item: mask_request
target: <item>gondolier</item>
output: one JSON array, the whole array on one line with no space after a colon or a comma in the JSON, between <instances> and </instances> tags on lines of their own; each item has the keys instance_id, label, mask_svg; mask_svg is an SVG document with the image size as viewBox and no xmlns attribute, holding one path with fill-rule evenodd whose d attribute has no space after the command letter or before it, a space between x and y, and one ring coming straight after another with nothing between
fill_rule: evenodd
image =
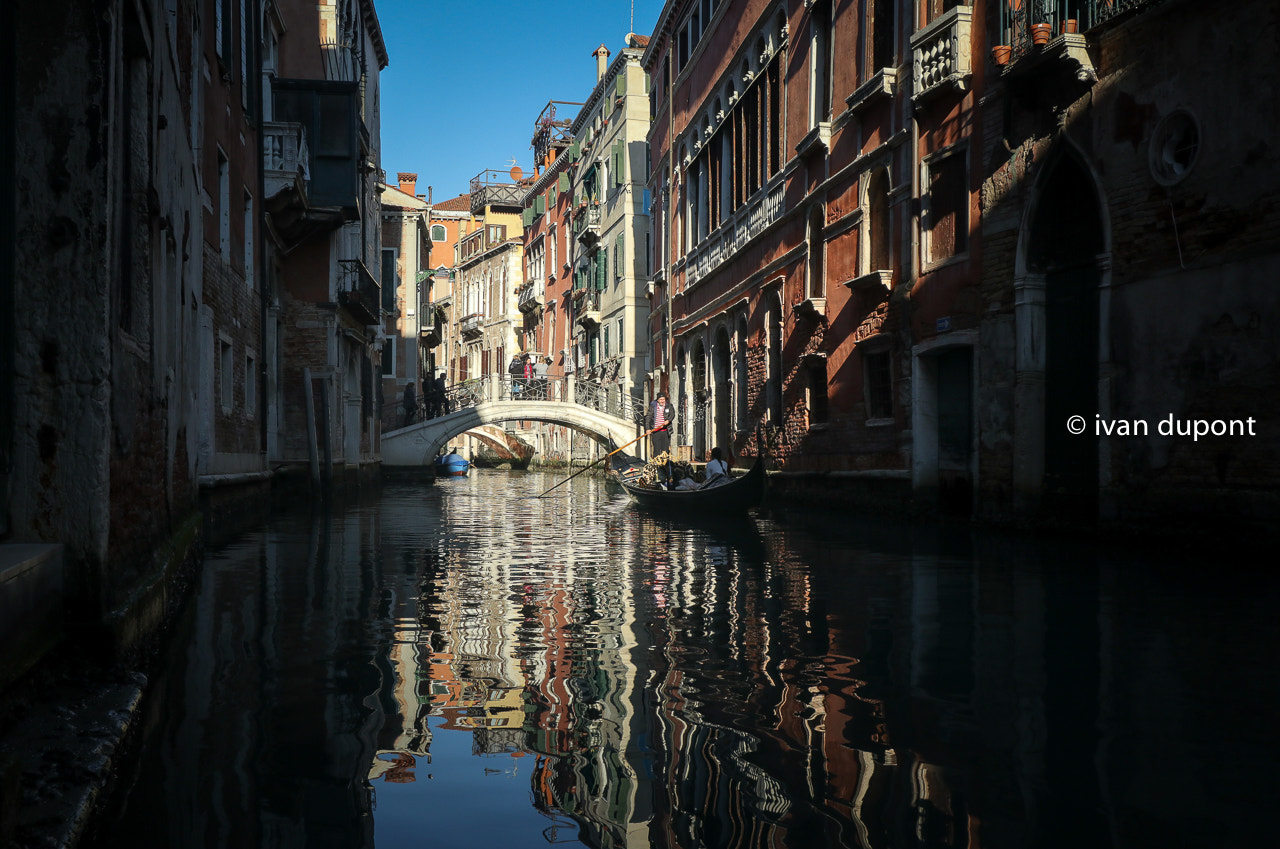
<instances>
[{"instance_id":1,"label":"gondolier","mask_svg":"<svg viewBox=\"0 0 1280 849\"><path fill-rule=\"evenodd\" d=\"M674 421L674 409L668 402L666 393L660 391L651 406L648 424L651 431L650 440L650 460L654 459L667 452L670 444L670 434Z\"/></svg>"}]
</instances>

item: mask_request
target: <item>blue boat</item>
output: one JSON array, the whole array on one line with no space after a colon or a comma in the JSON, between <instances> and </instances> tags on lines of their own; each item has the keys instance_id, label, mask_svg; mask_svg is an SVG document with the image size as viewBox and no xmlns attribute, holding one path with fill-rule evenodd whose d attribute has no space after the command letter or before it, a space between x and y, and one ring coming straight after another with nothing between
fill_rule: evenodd
<instances>
[{"instance_id":1,"label":"blue boat","mask_svg":"<svg viewBox=\"0 0 1280 849\"><path fill-rule=\"evenodd\" d=\"M437 476L457 477L466 476L468 468L472 465L468 461L453 452L436 457L435 468Z\"/></svg>"}]
</instances>

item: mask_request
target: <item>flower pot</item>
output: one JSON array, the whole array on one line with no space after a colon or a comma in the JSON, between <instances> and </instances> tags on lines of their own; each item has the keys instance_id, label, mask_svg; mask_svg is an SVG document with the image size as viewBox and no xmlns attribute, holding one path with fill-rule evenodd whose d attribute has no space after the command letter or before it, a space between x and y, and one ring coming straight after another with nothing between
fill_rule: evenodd
<instances>
[{"instance_id":1,"label":"flower pot","mask_svg":"<svg viewBox=\"0 0 1280 849\"><path fill-rule=\"evenodd\" d=\"M1049 42L1052 31L1052 25L1048 23L1038 23L1031 26L1032 39L1034 46L1043 46Z\"/></svg>"},{"instance_id":2,"label":"flower pot","mask_svg":"<svg viewBox=\"0 0 1280 849\"><path fill-rule=\"evenodd\" d=\"M993 57L996 65L1001 66L1008 64L1011 56L1011 46L1007 45L998 45L993 48Z\"/></svg>"},{"instance_id":3,"label":"flower pot","mask_svg":"<svg viewBox=\"0 0 1280 849\"><path fill-rule=\"evenodd\" d=\"M1067 19L1063 21L1062 30L1063 34L1074 34L1078 32L1078 19Z\"/></svg>"}]
</instances>

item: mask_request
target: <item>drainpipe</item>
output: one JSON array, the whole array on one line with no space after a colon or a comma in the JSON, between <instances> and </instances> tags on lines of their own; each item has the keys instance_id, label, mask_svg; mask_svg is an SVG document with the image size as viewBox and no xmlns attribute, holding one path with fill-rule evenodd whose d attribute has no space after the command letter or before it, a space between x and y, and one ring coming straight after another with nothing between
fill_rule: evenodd
<instances>
[{"instance_id":1,"label":"drainpipe","mask_svg":"<svg viewBox=\"0 0 1280 849\"><path fill-rule=\"evenodd\" d=\"M274 360L276 345L268 343L275 338L268 330L271 313L271 300L274 293L268 290L268 255L265 226L260 226L256 244L258 256L254 259L258 269L260 308L260 350L258 360L258 373L253 377L258 383L260 444L265 469L269 472L271 459L268 450L270 431L271 410L275 400L268 388L267 372L269 365L279 374L279 364ZM253 14L251 27L255 75L250 97L258 119L258 135L256 192L259 201L253 225L264 224L266 216L264 150L265 99L263 95L261 43L261 15Z\"/></svg>"},{"instance_id":2,"label":"drainpipe","mask_svg":"<svg viewBox=\"0 0 1280 849\"><path fill-rule=\"evenodd\" d=\"M664 252L663 261L665 269L666 329L664 334L665 348L664 364L665 380L659 380L659 391L671 391L670 383L674 374L672 361L673 351L672 276L671 263L671 239L674 233L675 163L674 138L674 105L673 101L674 89L673 54L674 45L669 45L667 52L667 83L666 103L668 112L668 170L667 197L664 206L664 215L667 220L666 233L667 237L663 244Z\"/></svg>"}]
</instances>

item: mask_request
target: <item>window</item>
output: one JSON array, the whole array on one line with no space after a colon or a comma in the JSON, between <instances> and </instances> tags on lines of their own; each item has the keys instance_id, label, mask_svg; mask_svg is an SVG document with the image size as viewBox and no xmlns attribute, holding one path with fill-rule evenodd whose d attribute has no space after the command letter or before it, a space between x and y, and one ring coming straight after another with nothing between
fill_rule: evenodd
<instances>
[{"instance_id":1,"label":"window","mask_svg":"<svg viewBox=\"0 0 1280 849\"><path fill-rule=\"evenodd\" d=\"M615 323L615 344L617 353L621 355L625 353L625 349L623 331L623 317L619 316Z\"/></svg>"},{"instance_id":2,"label":"window","mask_svg":"<svg viewBox=\"0 0 1280 849\"><path fill-rule=\"evenodd\" d=\"M381 271L382 305L383 310L389 313L397 312L396 301L398 287L397 268L397 250L393 248L383 248L381 254Z\"/></svg>"},{"instance_id":3,"label":"window","mask_svg":"<svg viewBox=\"0 0 1280 849\"><path fill-rule=\"evenodd\" d=\"M807 402L810 426L827 423L829 419L829 406L826 358L821 358L807 364L805 368L807 379Z\"/></svg>"},{"instance_id":4,"label":"window","mask_svg":"<svg viewBox=\"0 0 1280 849\"><path fill-rule=\"evenodd\" d=\"M430 235L431 233L431 241L436 242L442 242L447 241L447 232L445 226L441 224L436 224L431 226Z\"/></svg>"},{"instance_id":5,"label":"window","mask_svg":"<svg viewBox=\"0 0 1280 849\"><path fill-rule=\"evenodd\" d=\"M926 0L924 5L927 18L926 23L932 22L949 10L958 6L964 6L969 5L968 0Z\"/></svg>"},{"instance_id":6,"label":"window","mask_svg":"<svg viewBox=\"0 0 1280 849\"><path fill-rule=\"evenodd\" d=\"M870 32L871 48L868 52L871 58L871 66L867 71L868 76L884 68L890 68L895 66L894 58L895 0L871 0L872 16L868 22Z\"/></svg>"},{"instance_id":7,"label":"window","mask_svg":"<svg viewBox=\"0 0 1280 849\"><path fill-rule=\"evenodd\" d=\"M233 389L234 385L233 370L232 347L229 339L223 338L219 344L219 369L220 391L220 404L224 414L229 414L233 403Z\"/></svg>"},{"instance_id":8,"label":"window","mask_svg":"<svg viewBox=\"0 0 1280 849\"><path fill-rule=\"evenodd\" d=\"M394 377L396 373L395 366L395 342L397 337L391 336L387 336L384 341L381 356L381 372L384 377Z\"/></svg>"},{"instance_id":9,"label":"window","mask_svg":"<svg viewBox=\"0 0 1280 849\"><path fill-rule=\"evenodd\" d=\"M888 349L865 353L863 357L864 371L864 392L867 409L867 418L870 421L893 419L892 384L890 362L890 354Z\"/></svg>"},{"instance_id":10,"label":"window","mask_svg":"<svg viewBox=\"0 0 1280 849\"><path fill-rule=\"evenodd\" d=\"M247 353L245 359L244 389L245 393L245 413L251 417L256 412L256 392L257 386L256 359L251 353Z\"/></svg>"},{"instance_id":11,"label":"window","mask_svg":"<svg viewBox=\"0 0 1280 849\"><path fill-rule=\"evenodd\" d=\"M867 208L869 252L869 266L866 271L887 270L891 269L890 260L889 193L889 175L887 169L882 168L875 171L870 178L867 191Z\"/></svg>"},{"instance_id":12,"label":"window","mask_svg":"<svg viewBox=\"0 0 1280 849\"><path fill-rule=\"evenodd\" d=\"M248 50L247 28L248 18L246 6L246 0L239 0L239 43L241 104L247 110L249 105Z\"/></svg>"},{"instance_id":13,"label":"window","mask_svg":"<svg viewBox=\"0 0 1280 849\"><path fill-rule=\"evenodd\" d=\"M820 122L828 121L830 117L833 62L832 37L832 13L830 0L819 0L812 8L810 47L810 126L814 127Z\"/></svg>"},{"instance_id":14,"label":"window","mask_svg":"<svg viewBox=\"0 0 1280 849\"><path fill-rule=\"evenodd\" d=\"M825 286L825 245L823 232L825 219L825 213L823 207L819 205L814 207L810 213L808 229L808 282L810 298L824 298Z\"/></svg>"},{"instance_id":15,"label":"window","mask_svg":"<svg viewBox=\"0 0 1280 849\"><path fill-rule=\"evenodd\" d=\"M624 234L620 233L616 239L614 247L614 256L613 260L615 281L622 279L624 266L623 257L623 248Z\"/></svg>"},{"instance_id":16,"label":"window","mask_svg":"<svg viewBox=\"0 0 1280 849\"><path fill-rule=\"evenodd\" d=\"M244 275L246 284L250 289L254 288L255 279L254 274L255 263L254 258L254 233L255 225L253 196L246 190L244 196L244 210L243 214L244 234Z\"/></svg>"},{"instance_id":17,"label":"window","mask_svg":"<svg viewBox=\"0 0 1280 849\"><path fill-rule=\"evenodd\" d=\"M217 170L219 191L219 203L218 212L220 253L224 261L229 262L231 257L230 204L230 183L229 160L220 147L216 151Z\"/></svg>"},{"instance_id":18,"label":"window","mask_svg":"<svg viewBox=\"0 0 1280 849\"><path fill-rule=\"evenodd\" d=\"M925 203L926 250L929 262L938 262L965 252L967 248L969 199L965 150L961 150L928 161L925 165L927 193Z\"/></svg>"}]
</instances>

